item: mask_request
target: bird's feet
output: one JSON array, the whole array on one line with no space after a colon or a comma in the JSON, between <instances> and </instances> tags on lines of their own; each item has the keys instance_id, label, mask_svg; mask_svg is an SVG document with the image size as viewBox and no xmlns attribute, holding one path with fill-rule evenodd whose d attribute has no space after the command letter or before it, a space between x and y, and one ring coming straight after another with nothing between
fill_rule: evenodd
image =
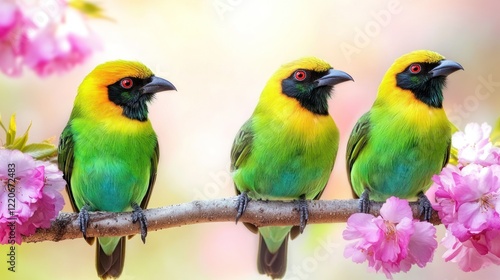
<instances>
[{"instance_id":1,"label":"bird's feet","mask_svg":"<svg viewBox=\"0 0 500 280\"><path fill-rule=\"evenodd\" d=\"M419 211L420 216L424 215L423 216L423 219L428 222L430 221L432 215L432 211L433 211L431 203L425 194L421 192L418 197Z\"/></svg>"},{"instance_id":2,"label":"bird's feet","mask_svg":"<svg viewBox=\"0 0 500 280\"><path fill-rule=\"evenodd\" d=\"M305 228L308 221L309 216L308 211L308 206L306 198L305 200L305 195L302 195L298 201L297 199L297 206L300 216L300 233L302 234Z\"/></svg>"},{"instance_id":3,"label":"bird's feet","mask_svg":"<svg viewBox=\"0 0 500 280\"><path fill-rule=\"evenodd\" d=\"M82 233L84 238L87 238L86 233L87 235L87 229L89 225L89 212L90 206L88 205L84 205L80 210L78 217L80 225L80 230Z\"/></svg>"},{"instance_id":4,"label":"bird's feet","mask_svg":"<svg viewBox=\"0 0 500 280\"><path fill-rule=\"evenodd\" d=\"M246 192L241 192L237 199L237 208L236 223L237 224L239 220L245 211L249 200L250 200Z\"/></svg>"},{"instance_id":5,"label":"bird's feet","mask_svg":"<svg viewBox=\"0 0 500 280\"><path fill-rule=\"evenodd\" d=\"M369 199L369 191L365 189L361 195L358 201L359 212L364 213L370 213L371 203Z\"/></svg>"},{"instance_id":6,"label":"bird's feet","mask_svg":"<svg viewBox=\"0 0 500 280\"><path fill-rule=\"evenodd\" d=\"M145 244L145 240L147 235L147 220L142 208L136 203L131 204L133 208L132 215L132 222L134 223L138 222L140 223L141 233L141 239Z\"/></svg>"}]
</instances>

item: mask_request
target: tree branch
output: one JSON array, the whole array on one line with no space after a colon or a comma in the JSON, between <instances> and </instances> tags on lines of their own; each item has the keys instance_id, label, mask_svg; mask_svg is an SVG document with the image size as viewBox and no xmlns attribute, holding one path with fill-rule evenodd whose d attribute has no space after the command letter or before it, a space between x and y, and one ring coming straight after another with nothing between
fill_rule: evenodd
<instances>
[{"instance_id":1,"label":"tree branch","mask_svg":"<svg viewBox=\"0 0 500 280\"><path fill-rule=\"evenodd\" d=\"M144 210L148 223L149 232L168 228L208 222L234 222L236 215L236 197L212 200L196 201L176 205ZM300 218L295 203L291 202L267 201L257 201L253 200L248 203L247 209L239 221L249 223L259 226L268 226L299 225ZM114 236L126 236L140 233L139 224L133 224L130 212L119 213L101 212L90 212L90 224L87 230L87 237ZM358 212L358 200L320 200L308 201L309 217L308 224L346 222L349 216ZM59 241L69 239L74 239L83 237L79 228L78 213L60 213L49 229L38 229L34 235L22 238L24 242ZM371 209L371 214L378 216L382 203L373 202ZM415 217L419 217L417 202L409 202ZM441 224L437 214L434 210L430 221L434 224Z\"/></svg>"}]
</instances>

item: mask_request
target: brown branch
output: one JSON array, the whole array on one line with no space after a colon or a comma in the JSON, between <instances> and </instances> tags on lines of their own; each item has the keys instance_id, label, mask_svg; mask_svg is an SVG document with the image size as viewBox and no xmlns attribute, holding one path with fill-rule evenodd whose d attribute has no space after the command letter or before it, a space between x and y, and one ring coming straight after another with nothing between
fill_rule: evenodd
<instances>
[{"instance_id":1,"label":"brown branch","mask_svg":"<svg viewBox=\"0 0 500 280\"><path fill-rule=\"evenodd\" d=\"M208 222L234 222L236 214L236 197L211 200L197 201L151 209L144 210L148 223L148 231L155 231L168 228ZM251 223L257 226L284 225L299 225L299 215L295 203L291 202L265 201L249 201L246 211L239 221ZM130 212L119 213L101 212L91 212L90 217L90 225L87 231L87 237L114 236L122 236L136 234L140 232L139 224L133 224ZM358 200L322 200L308 201L309 217L308 224L347 222L348 216L358 212ZM22 238L24 242L59 241L67 239L74 239L83 237L79 228L78 213L61 213L52 224L51 228L38 230L34 235ZM374 215L378 215L382 203L373 203L371 208ZM410 202L415 217L419 217L417 203ZM441 224L437 215L434 210L431 222L435 224Z\"/></svg>"}]
</instances>

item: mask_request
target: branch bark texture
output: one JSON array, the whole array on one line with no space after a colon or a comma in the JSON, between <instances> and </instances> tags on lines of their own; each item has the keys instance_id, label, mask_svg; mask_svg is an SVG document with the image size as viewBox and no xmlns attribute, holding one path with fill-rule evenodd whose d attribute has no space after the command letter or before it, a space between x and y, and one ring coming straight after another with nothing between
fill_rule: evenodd
<instances>
[{"instance_id":1,"label":"branch bark texture","mask_svg":"<svg viewBox=\"0 0 500 280\"><path fill-rule=\"evenodd\" d=\"M237 198L233 197L213 200L195 201L186 203L144 210L148 223L148 232L200 223L219 222L235 222ZM246 211L239 221L251 223L257 226L268 226L299 225L300 218L296 203L292 202L266 201L256 201L252 200L248 204ZM140 233L140 226L132 222L131 212L116 213L102 212L90 212L90 224L87 230L87 237L116 236L126 236ZM346 222L350 215L358 212L358 200L320 200L308 201L309 217L308 224ZM40 229L33 235L23 238L23 242L61 241L61 240L81 238L82 234L79 227L78 213L60 213L49 229ZM371 214L378 216L382 203L373 202L371 208ZM415 218L419 217L418 205L415 201L410 203ZM434 210L430 221L434 224L441 224L437 214Z\"/></svg>"}]
</instances>

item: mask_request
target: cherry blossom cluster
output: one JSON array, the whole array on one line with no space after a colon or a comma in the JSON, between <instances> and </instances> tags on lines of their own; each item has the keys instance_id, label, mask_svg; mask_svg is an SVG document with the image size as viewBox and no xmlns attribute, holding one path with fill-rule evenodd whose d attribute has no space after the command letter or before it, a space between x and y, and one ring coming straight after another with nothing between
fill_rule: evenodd
<instances>
[{"instance_id":1,"label":"cherry blossom cluster","mask_svg":"<svg viewBox=\"0 0 500 280\"><path fill-rule=\"evenodd\" d=\"M64 188L66 184L61 173L55 165L48 162L35 160L29 155L17 150L0 149L0 244L21 244L23 236L34 234L37 228L48 228L64 206L64 200L61 192Z\"/></svg>"},{"instance_id":2,"label":"cherry blossom cluster","mask_svg":"<svg viewBox=\"0 0 500 280\"><path fill-rule=\"evenodd\" d=\"M453 135L452 144L457 150L458 162L456 166L450 164L445 167L440 174L433 177L434 182L428 193L430 197L435 196L433 208L437 211L447 231L442 243L447 249L443 257L447 261L457 262L460 268L465 271L476 271L490 264L500 264L500 148L493 145L490 140L491 128L488 124L469 123L463 132L458 132Z\"/></svg>"},{"instance_id":3,"label":"cherry blossom cluster","mask_svg":"<svg viewBox=\"0 0 500 280\"><path fill-rule=\"evenodd\" d=\"M420 267L424 267L428 262L432 261L434 251L437 247L436 234L436 228L428 222L422 222L413 218L413 214L408 201L394 197L390 197L382 206L380 212L380 216L376 217L370 214L361 213L357 213L350 216L347 222L347 227L342 234L345 240L357 240L347 245L344 252L344 257L350 258L357 263L362 263L368 260L368 265L377 272L381 271L385 274L387 278L392 279L392 273L405 272L409 271L412 265L416 264Z\"/></svg>"},{"instance_id":4,"label":"cherry blossom cluster","mask_svg":"<svg viewBox=\"0 0 500 280\"><path fill-rule=\"evenodd\" d=\"M9 76L21 76L24 66L28 67L40 76L46 76L56 73L63 73L86 60L99 46L98 40L88 27L85 16L80 11L70 7L67 1L61 0L28 1L2 0L0 4L0 71Z\"/></svg>"}]
</instances>

